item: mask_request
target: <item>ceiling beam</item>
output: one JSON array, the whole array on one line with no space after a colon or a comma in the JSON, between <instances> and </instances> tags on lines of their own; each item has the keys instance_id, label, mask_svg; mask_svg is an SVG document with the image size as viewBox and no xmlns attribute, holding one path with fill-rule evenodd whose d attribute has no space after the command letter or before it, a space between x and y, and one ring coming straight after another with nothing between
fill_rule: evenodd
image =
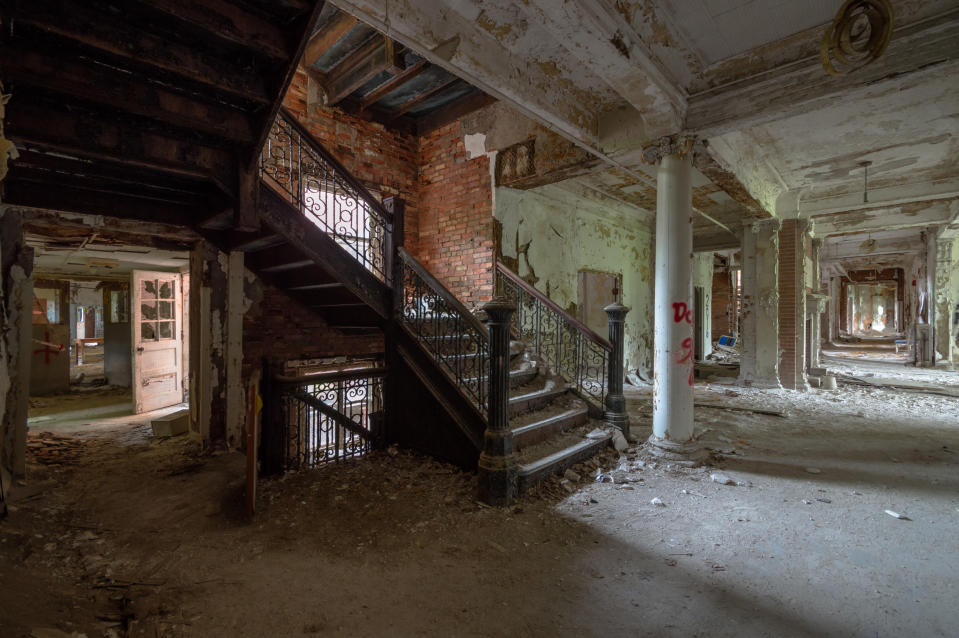
<instances>
[{"instance_id":1,"label":"ceiling beam","mask_svg":"<svg viewBox=\"0 0 959 638\"><path fill-rule=\"evenodd\" d=\"M391 110L391 119L396 119L425 102L432 97L459 81L459 78L452 76L447 79L427 89L401 104L395 109Z\"/></svg>"},{"instance_id":2,"label":"ceiling beam","mask_svg":"<svg viewBox=\"0 0 959 638\"><path fill-rule=\"evenodd\" d=\"M385 96L395 90L399 88L423 72L428 67L428 63L425 59L420 61L401 71L392 78L365 96L360 102L358 108L360 113Z\"/></svg>"},{"instance_id":3,"label":"ceiling beam","mask_svg":"<svg viewBox=\"0 0 959 638\"><path fill-rule=\"evenodd\" d=\"M218 58L191 46L173 42L138 28L122 17L100 12L91 12L80 4L56 2L52 0L18 0L13 3L10 26L15 38L22 34L25 39L34 39L40 34L52 35L69 41L99 55L107 55L148 73L160 70L247 101L263 104L269 102L262 76L234 63L235 59L226 57Z\"/></svg>"},{"instance_id":4,"label":"ceiling beam","mask_svg":"<svg viewBox=\"0 0 959 638\"><path fill-rule=\"evenodd\" d=\"M8 89L23 85L43 88L68 98L72 97L183 128L195 130L227 140L248 144L253 141L253 133L247 115L222 104L198 100L137 75L123 74L102 65L88 63L78 58L60 57L16 46L17 54L6 56L0 62L0 72ZM69 104L72 100L66 99L64 103Z\"/></svg>"},{"instance_id":5,"label":"ceiling beam","mask_svg":"<svg viewBox=\"0 0 959 638\"><path fill-rule=\"evenodd\" d=\"M311 36L307 43L302 61L304 66L311 67L320 57L334 46L354 28L359 22L355 17L343 12L338 12L335 16L320 29Z\"/></svg>"},{"instance_id":6,"label":"ceiling beam","mask_svg":"<svg viewBox=\"0 0 959 638\"><path fill-rule=\"evenodd\" d=\"M244 9L239 4L225 0L149 0L148 4L156 10L209 32L230 43L254 50L275 59L285 59L291 54L290 48L283 30L261 17Z\"/></svg>"},{"instance_id":7,"label":"ceiling beam","mask_svg":"<svg viewBox=\"0 0 959 638\"><path fill-rule=\"evenodd\" d=\"M840 103L849 102L907 81L917 81L930 74L939 73L959 74L959 9L934 18L896 29L886 52L877 61L846 76L834 77L824 71L818 56L763 71L750 77L691 96L688 101L686 129L702 137L708 138L757 126Z\"/></svg>"},{"instance_id":8,"label":"ceiling beam","mask_svg":"<svg viewBox=\"0 0 959 638\"><path fill-rule=\"evenodd\" d=\"M119 123L106 117L57 109L43 104L25 104L21 101L11 101L7 108L6 119L6 135L20 147L33 147L86 159L122 162L138 169L147 169L170 175L209 179L225 192L231 194L235 192L236 170L235 154L225 150L201 145L186 140L143 131L137 127Z\"/></svg>"},{"instance_id":9,"label":"ceiling beam","mask_svg":"<svg viewBox=\"0 0 959 638\"><path fill-rule=\"evenodd\" d=\"M394 67L394 48L393 41L386 37L377 34L327 73L325 89L327 96L327 105L332 106L338 103L379 74Z\"/></svg>"}]
</instances>

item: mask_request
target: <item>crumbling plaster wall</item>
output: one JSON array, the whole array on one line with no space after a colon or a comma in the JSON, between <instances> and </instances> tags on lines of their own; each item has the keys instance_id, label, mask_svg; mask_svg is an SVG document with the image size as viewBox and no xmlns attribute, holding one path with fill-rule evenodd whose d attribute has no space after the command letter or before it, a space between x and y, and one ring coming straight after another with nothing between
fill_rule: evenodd
<instances>
[{"instance_id":1,"label":"crumbling plaster wall","mask_svg":"<svg viewBox=\"0 0 959 638\"><path fill-rule=\"evenodd\" d=\"M635 219L631 213L572 198L568 192L553 185L526 191L500 187L496 189L494 216L502 228L502 254L506 262L516 266L518 274L575 316L578 299L578 273L582 268L622 274L623 281L622 302L631 308L625 323L625 359L628 370L638 370L643 377L652 378L652 334L653 287L651 277L653 262L653 238L650 228Z\"/></svg>"}]
</instances>

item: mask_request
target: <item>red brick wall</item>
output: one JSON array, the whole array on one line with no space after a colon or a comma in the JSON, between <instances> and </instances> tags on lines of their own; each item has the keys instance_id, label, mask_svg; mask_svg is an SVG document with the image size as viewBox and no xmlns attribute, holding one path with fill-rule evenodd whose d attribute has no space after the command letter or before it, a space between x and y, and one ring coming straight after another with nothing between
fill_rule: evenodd
<instances>
[{"instance_id":1,"label":"red brick wall","mask_svg":"<svg viewBox=\"0 0 959 638\"><path fill-rule=\"evenodd\" d=\"M408 249L416 255L418 205L418 142L416 138L389 130L380 124L353 117L337 108L318 105L307 108L308 75L299 68L284 99L284 105L334 156L349 171L377 196L398 196L406 202L405 224Z\"/></svg>"},{"instance_id":2,"label":"red brick wall","mask_svg":"<svg viewBox=\"0 0 959 638\"><path fill-rule=\"evenodd\" d=\"M799 371L802 352L798 351L798 335L800 330L804 330L804 326L798 323L799 294L804 294L804 286L799 279L801 271L799 265L804 253L802 245L803 240L799 227L799 220L783 220L779 236L779 335L780 357L780 381L783 387L795 389L801 376Z\"/></svg>"},{"instance_id":3,"label":"red brick wall","mask_svg":"<svg viewBox=\"0 0 959 638\"><path fill-rule=\"evenodd\" d=\"M244 316L243 333L244 376L248 378L251 371L262 365L264 356L277 363L297 359L305 359L344 355L374 354L384 352L383 335L369 336L349 336L329 327L319 316L301 305L284 292L258 278L250 280L249 276L245 282L245 296L251 300L251 306Z\"/></svg>"},{"instance_id":4,"label":"red brick wall","mask_svg":"<svg viewBox=\"0 0 959 638\"><path fill-rule=\"evenodd\" d=\"M393 132L378 124L353 117L338 109L307 103L307 75L301 68L297 73L283 103L334 155L345 167L373 191L385 195L397 195L406 201L406 248L463 302L469 306L489 299L492 293L493 261L492 190L488 157L467 159L459 120L418 138Z\"/></svg>"},{"instance_id":5,"label":"red brick wall","mask_svg":"<svg viewBox=\"0 0 959 638\"><path fill-rule=\"evenodd\" d=\"M493 266L492 190L489 159L485 156L468 160L459 121L433 131L420 139L420 204L418 256L427 268L462 301L469 306L488 300L492 294Z\"/></svg>"},{"instance_id":6,"label":"red brick wall","mask_svg":"<svg viewBox=\"0 0 959 638\"><path fill-rule=\"evenodd\" d=\"M731 335L732 331L730 319L730 313L733 309L734 304L733 293L731 287L730 270L719 270L714 273L712 287L712 337L715 342L721 335Z\"/></svg>"}]
</instances>

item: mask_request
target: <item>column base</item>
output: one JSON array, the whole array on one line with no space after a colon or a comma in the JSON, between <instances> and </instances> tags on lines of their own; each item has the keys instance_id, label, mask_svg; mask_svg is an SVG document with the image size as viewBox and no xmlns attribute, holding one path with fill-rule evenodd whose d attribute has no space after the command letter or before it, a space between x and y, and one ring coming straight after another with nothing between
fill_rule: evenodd
<instances>
[{"instance_id":1,"label":"column base","mask_svg":"<svg viewBox=\"0 0 959 638\"><path fill-rule=\"evenodd\" d=\"M627 439L630 440L629 423L629 419L628 414L613 412L607 410L603 416L603 420L606 425L620 430Z\"/></svg>"},{"instance_id":2,"label":"column base","mask_svg":"<svg viewBox=\"0 0 959 638\"><path fill-rule=\"evenodd\" d=\"M694 441L690 441L683 443L674 442L651 435L642 448L652 456L666 462L687 467L697 467L703 465L708 457L708 452L702 448Z\"/></svg>"},{"instance_id":3,"label":"column base","mask_svg":"<svg viewBox=\"0 0 959 638\"><path fill-rule=\"evenodd\" d=\"M479 491L479 497L482 502L495 506L507 506L513 504L518 496L518 465L514 454L503 456L491 456L483 452L480 457L478 465Z\"/></svg>"}]
</instances>

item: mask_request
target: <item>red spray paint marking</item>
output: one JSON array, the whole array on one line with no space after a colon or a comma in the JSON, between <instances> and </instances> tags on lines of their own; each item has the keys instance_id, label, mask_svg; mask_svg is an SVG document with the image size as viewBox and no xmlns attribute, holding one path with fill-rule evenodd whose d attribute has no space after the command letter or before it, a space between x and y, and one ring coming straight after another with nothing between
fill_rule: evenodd
<instances>
[{"instance_id":1,"label":"red spray paint marking","mask_svg":"<svg viewBox=\"0 0 959 638\"><path fill-rule=\"evenodd\" d=\"M688 381L690 386L694 386L694 369L692 364L693 350L693 343L691 337L687 337L681 343L684 353L683 357L677 361L677 364L682 364L688 361L690 362L690 371Z\"/></svg>"},{"instance_id":2,"label":"red spray paint marking","mask_svg":"<svg viewBox=\"0 0 959 638\"><path fill-rule=\"evenodd\" d=\"M674 323L679 323L684 320L688 324L692 325L693 322L692 311L685 302L673 302L674 316Z\"/></svg>"},{"instance_id":3,"label":"red spray paint marking","mask_svg":"<svg viewBox=\"0 0 959 638\"><path fill-rule=\"evenodd\" d=\"M50 365L50 355L52 354L57 355L65 349L63 344L59 344L55 350L48 345L44 345L44 348L33 351L33 354L37 354L44 353L44 361L45 365ZM50 334L48 330L44 334L44 341L50 341Z\"/></svg>"}]
</instances>

